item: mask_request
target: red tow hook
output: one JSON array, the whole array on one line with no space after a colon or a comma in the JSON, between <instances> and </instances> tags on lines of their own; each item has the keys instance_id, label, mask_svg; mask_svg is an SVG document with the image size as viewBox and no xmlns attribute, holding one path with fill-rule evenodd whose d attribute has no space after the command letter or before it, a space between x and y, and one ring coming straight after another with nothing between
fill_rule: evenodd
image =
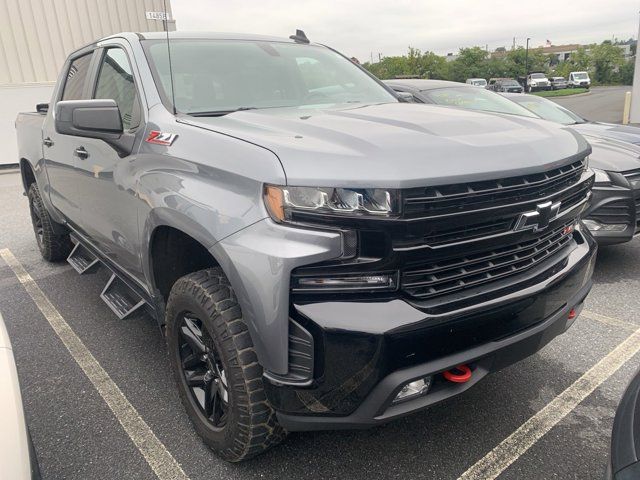
<instances>
[{"instance_id":1,"label":"red tow hook","mask_svg":"<svg viewBox=\"0 0 640 480\"><path fill-rule=\"evenodd\" d=\"M444 378L449 381L455 383L463 383L467 382L471 379L472 375L471 369L467 365L463 364L451 369L443 372Z\"/></svg>"}]
</instances>

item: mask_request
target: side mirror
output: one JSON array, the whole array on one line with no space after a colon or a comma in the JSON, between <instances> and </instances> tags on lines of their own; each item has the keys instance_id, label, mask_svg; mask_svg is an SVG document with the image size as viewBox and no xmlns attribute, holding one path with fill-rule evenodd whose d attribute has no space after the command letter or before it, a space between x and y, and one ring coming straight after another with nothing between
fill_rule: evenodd
<instances>
[{"instance_id":1,"label":"side mirror","mask_svg":"<svg viewBox=\"0 0 640 480\"><path fill-rule=\"evenodd\" d=\"M122 156L126 155L132 152L135 135L124 132L119 109L115 101L111 99L94 99L92 100L73 100L57 102L55 109L55 128L57 133L81 137L101 139L110 145Z\"/></svg>"},{"instance_id":2,"label":"side mirror","mask_svg":"<svg viewBox=\"0 0 640 480\"><path fill-rule=\"evenodd\" d=\"M399 102L404 103L415 103L415 101L412 93L407 92L397 91L395 92Z\"/></svg>"}]
</instances>

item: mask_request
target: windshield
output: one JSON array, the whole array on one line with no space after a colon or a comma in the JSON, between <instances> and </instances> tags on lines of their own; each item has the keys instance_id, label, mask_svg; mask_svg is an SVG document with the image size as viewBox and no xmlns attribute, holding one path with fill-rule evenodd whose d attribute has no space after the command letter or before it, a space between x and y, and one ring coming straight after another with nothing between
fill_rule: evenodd
<instances>
[{"instance_id":1,"label":"windshield","mask_svg":"<svg viewBox=\"0 0 640 480\"><path fill-rule=\"evenodd\" d=\"M466 87L452 87L421 91L423 97L436 104L490 112L503 113L532 117L537 117L526 109L517 105L498 94L489 91Z\"/></svg>"},{"instance_id":2,"label":"windshield","mask_svg":"<svg viewBox=\"0 0 640 480\"><path fill-rule=\"evenodd\" d=\"M274 42L196 39L171 40L171 68L175 93L176 110L186 114L217 115L240 109L264 108L353 103L363 104L397 102L395 97L350 61L328 48L317 46ZM148 40L142 42L156 82L165 103L171 109L171 85L166 41Z\"/></svg>"},{"instance_id":3,"label":"windshield","mask_svg":"<svg viewBox=\"0 0 640 480\"><path fill-rule=\"evenodd\" d=\"M541 118L566 125L581 123L585 123L585 120L572 112L564 108L552 101L543 98L529 95L521 96L508 97L513 101L534 113Z\"/></svg>"},{"instance_id":4,"label":"windshield","mask_svg":"<svg viewBox=\"0 0 640 480\"><path fill-rule=\"evenodd\" d=\"M581 80L588 79L588 76L586 72L576 72L578 73L573 73L573 75L574 79Z\"/></svg>"},{"instance_id":5,"label":"windshield","mask_svg":"<svg viewBox=\"0 0 640 480\"><path fill-rule=\"evenodd\" d=\"M542 79L546 78L544 74L542 73L533 73L535 74L531 74L531 78L536 79Z\"/></svg>"},{"instance_id":6,"label":"windshield","mask_svg":"<svg viewBox=\"0 0 640 480\"><path fill-rule=\"evenodd\" d=\"M486 86L487 84L486 80L482 79L478 79L480 80L472 80L471 83L476 86Z\"/></svg>"},{"instance_id":7,"label":"windshield","mask_svg":"<svg viewBox=\"0 0 640 480\"><path fill-rule=\"evenodd\" d=\"M503 86L519 86L518 82L514 80L503 80L502 83Z\"/></svg>"}]
</instances>

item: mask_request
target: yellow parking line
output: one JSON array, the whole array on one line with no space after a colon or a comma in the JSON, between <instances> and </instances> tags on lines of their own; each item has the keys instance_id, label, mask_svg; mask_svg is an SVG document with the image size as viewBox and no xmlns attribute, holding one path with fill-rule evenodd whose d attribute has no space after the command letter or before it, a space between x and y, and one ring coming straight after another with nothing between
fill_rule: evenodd
<instances>
[{"instance_id":1,"label":"yellow parking line","mask_svg":"<svg viewBox=\"0 0 640 480\"><path fill-rule=\"evenodd\" d=\"M529 419L485 456L479 460L460 476L458 480L492 480L497 477L565 417L597 388L610 377L625 363L640 351L640 327L620 344L555 398L541 410ZM618 319L617 323L624 323Z\"/></svg>"},{"instance_id":2,"label":"yellow parking line","mask_svg":"<svg viewBox=\"0 0 640 480\"><path fill-rule=\"evenodd\" d=\"M175 459L142 418L108 374L102 367L24 268L9 249L0 249L0 255L11 269L65 346L73 358L91 382L156 475L161 480L188 480L187 476Z\"/></svg>"}]
</instances>

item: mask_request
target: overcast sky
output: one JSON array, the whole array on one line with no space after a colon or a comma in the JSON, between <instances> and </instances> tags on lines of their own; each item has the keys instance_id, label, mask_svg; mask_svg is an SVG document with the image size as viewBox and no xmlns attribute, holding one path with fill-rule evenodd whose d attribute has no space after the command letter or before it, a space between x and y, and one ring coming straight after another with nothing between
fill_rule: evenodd
<instances>
[{"instance_id":1,"label":"overcast sky","mask_svg":"<svg viewBox=\"0 0 640 480\"><path fill-rule=\"evenodd\" d=\"M384 56L405 54L408 46L443 54L456 51L461 47L489 45L490 50L500 46L510 47L515 36L517 45L524 45L527 36L532 38L530 45L539 46L549 40L554 44L597 42L615 37L622 39L637 38L639 22L640 0L537 0L528 2L521 0L498 1L484 0L384 0L311 1L307 0L170 0L178 30L201 30L265 34L288 37L297 28L303 29L312 41L328 44L349 56L355 56L363 62L380 53Z\"/></svg>"}]
</instances>

